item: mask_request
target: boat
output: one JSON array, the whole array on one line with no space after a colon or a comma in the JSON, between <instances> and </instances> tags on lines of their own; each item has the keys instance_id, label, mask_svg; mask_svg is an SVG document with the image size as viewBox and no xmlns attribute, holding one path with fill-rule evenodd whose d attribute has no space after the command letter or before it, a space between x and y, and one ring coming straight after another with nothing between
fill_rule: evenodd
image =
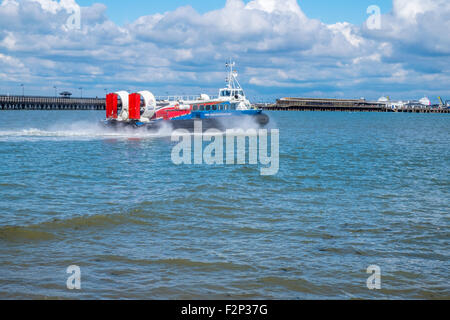
<instances>
[{"instance_id":1,"label":"boat","mask_svg":"<svg viewBox=\"0 0 450 320\"><path fill-rule=\"evenodd\" d=\"M182 129L193 130L195 122L201 120L203 130L212 129L224 130L230 128L239 128L241 124L248 126L265 127L271 119L259 109L251 105L237 78L238 74L234 69L235 63L230 61L226 66L228 70L226 81L226 87L219 89L218 97L211 97L206 94L192 97L177 97L157 98L149 91L142 91L130 94L124 90L107 94L106 99L106 120L103 121L103 125L108 128L118 129L129 128L147 130L158 130L168 124L174 129Z\"/></svg>"}]
</instances>

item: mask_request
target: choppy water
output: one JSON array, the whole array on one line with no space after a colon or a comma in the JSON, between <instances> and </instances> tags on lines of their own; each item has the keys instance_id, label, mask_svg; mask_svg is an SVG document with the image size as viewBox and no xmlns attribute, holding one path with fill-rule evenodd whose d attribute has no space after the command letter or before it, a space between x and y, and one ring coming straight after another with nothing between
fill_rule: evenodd
<instances>
[{"instance_id":1,"label":"choppy water","mask_svg":"<svg viewBox=\"0 0 450 320\"><path fill-rule=\"evenodd\" d=\"M353 113L270 113L280 132L280 172L275 176L261 176L257 166L174 166L170 156L173 145L168 138L134 133L117 134L100 131L95 123L104 116L99 112L12 112L0 112L0 298L46 298L217 299L406 298L450 298L449 271L449 222L450 116L444 115ZM367 267L374 264L381 267L382 290L372 292L366 288ZM80 265L82 290L68 291L66 268L71 265Z\"/></svg>"}]
</instances>

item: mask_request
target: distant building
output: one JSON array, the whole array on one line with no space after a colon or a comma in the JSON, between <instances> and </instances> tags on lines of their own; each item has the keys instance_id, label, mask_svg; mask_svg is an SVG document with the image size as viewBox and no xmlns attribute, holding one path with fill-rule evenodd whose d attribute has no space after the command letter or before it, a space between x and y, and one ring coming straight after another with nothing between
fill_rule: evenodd
<instances>
[{"instance_id":1,"label":"distant building","mask_svg":"<svg viewBox=\"0 0 450 320\"><path fill-rule=\"evenodd\" d=\"M431 102L429 98L425 97L419 100L405 101L394 101L389 99L391 98L387 97L382 97L377 101L380 103L384 103L388 109L389 108L390 108L394 110L404 108L422 108L431 107Z\"/></svg>"},{"instance_id":2,"label":"distant building","mask_svg":"<svg viewBox=\"0 0 450 320\"><path fill-rule=\"evenodd\" d=\"M431 102L428 97L425 97L419 100L420 105L421 104L425 106L431 106Z\"/></svg>"},{"instance_id":3,"label":"distant building","mask_svg":"<svg viewBox=\"0 0 450 320\"><path fill-rule=\"evenodd\" d=\"M407 102L399 101L394 101L389 98L391 97L386 97L384 96L378 99L379 104L380 103L382 103L386 105L386 108L389 108L395 110L401 108L403 108Z\"/></svg>"}]
</instances>

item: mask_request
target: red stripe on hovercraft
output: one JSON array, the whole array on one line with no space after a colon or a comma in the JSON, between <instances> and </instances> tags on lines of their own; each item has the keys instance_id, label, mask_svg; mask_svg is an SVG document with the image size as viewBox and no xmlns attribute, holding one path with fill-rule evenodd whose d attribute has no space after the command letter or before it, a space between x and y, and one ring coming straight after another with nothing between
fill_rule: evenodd
<instances>
[{"instance_id":1,"label":"red stripe on hovercraft","mask_svg":"<svg viewBox=\"0 0 450 320\"><path fill-rule=\"evenodd\" d=\"M179 110L172 108L174 107L168 107L170 108L165 108L157 111L156 114L156 118L161 118L165 120L170 120L170 119L186 115L191 113L191 110Z\"/></svg>"}]
</instances>

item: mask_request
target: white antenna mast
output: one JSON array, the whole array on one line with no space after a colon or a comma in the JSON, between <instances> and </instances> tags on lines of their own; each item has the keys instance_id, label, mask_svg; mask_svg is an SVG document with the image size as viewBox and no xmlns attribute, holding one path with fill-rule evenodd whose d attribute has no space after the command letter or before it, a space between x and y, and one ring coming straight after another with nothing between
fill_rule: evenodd
<instances>
[{"instance_id":1,"label":"white antenna mast","mask_svg":"<svg viewBox=\"0 0 450 320\"><path fill-rule=\"evenodd\" d=\"M226 64L226 66L229 70L229 74L226 81L227 81L228 85L228 89L241 89L241 87L239 82L237 79L238 74L237 73L233 68L235 67L235 62L232 62L231 58Z\"/></svg>"}]
</instances>

